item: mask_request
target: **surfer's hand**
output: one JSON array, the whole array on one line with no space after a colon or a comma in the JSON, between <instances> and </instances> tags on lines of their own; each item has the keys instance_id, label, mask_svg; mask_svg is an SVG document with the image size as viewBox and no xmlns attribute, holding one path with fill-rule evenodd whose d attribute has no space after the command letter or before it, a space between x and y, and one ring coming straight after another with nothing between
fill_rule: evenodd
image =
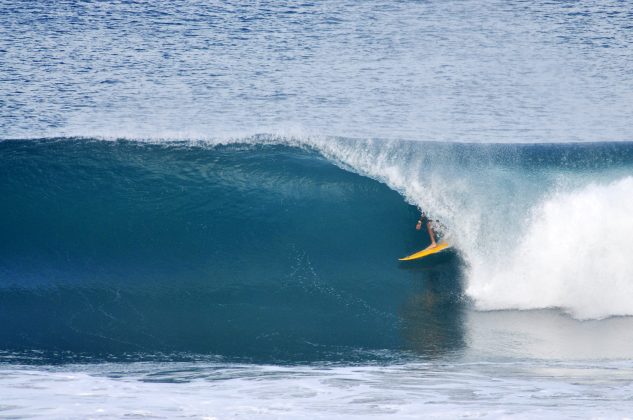
<instances>
[{"instance_id":1,"label":"surfer's hand","mask_svg":"<svg viewBox=\"0 0 633 420\"><path fill-rule=\"evenodd\" d=\"M419 220L416 225L416 230L420 230L421 228L422 222Z\"/></svg>"}]
</instances>

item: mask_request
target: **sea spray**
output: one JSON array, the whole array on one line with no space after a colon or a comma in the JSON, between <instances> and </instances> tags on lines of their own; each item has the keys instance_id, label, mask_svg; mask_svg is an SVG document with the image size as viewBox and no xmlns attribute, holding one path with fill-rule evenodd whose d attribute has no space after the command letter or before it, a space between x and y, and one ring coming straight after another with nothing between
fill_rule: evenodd
<instances>
[{"instance_id":1,"label":"sea spray","mask_svg":"<svg viewBox=\"0 0 633 420\"><path fill-rule=\"evenodd\" d=\"M530 219L524 220L528 227L516 248L508 250L507 254L496 261L480 261L473 263L469 285L466 291L474 300L480 309L528 309L554 307L561 308L580 319L599 318L615 315L633 315L633 262L630 257L633 251L633 178L625 177L606 184L592 183L579 189L551 194L533 208Z\"/></svg>"}]
</instances>

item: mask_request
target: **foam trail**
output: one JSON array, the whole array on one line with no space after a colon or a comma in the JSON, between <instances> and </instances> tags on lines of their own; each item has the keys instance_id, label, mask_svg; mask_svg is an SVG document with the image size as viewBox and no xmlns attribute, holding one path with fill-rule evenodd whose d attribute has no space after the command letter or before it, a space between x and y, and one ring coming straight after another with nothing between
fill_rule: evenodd
<instances>
[{"instance_id":1,"label":"foam trail","mask_svg":"<svg viewBox=\"0 0 633 420\"><path fill-rule=\"evenodd\" d=\"M616 315L633 315L633 261L629 258L633 251L633 177L626 177L606 185L593 184L581 189L557 194L545 200L534 209L529 228L523 236L518 246L505 258L492 265L491 261L481 260L475 261L472 267L471 278L467 292L473 298L480 309L526 309L559 307L579 319L600 318Z\"/></svg>"}]
</instances>

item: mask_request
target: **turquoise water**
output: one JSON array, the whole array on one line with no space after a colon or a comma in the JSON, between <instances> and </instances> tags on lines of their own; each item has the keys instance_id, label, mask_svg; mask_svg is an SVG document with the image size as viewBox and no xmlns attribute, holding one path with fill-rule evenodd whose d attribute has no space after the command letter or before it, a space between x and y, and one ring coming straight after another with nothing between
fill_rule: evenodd
<instances>
[{"instance_id":1,"label":"turquoise water","mask_svg":"<svg viewBox=\"0 0 633 420\"><path fill-rule=\"evenodd\" d=\"M2 210L2 237L13 239L2 246L3 347L16 349L67 350L95 355L134 352L186 352L212 354L257 361L295 361L363 359L356 351L434 347L458 348L463 345L456 319L462 311L459 260L455 253L439 256L431 264L399 265L396 258L428 244L429 239L412 229L418 216L416 209L383 184L341 169L314 152L286 146L246 145L208 147L77 140L3 142L2 194L12 206ZM435 278L440 317L417 320L415 314L400 314L416 288L428 289L431 275ZM423 322L437 325L436 330L445 329L445 341L424 344L417 336L403 337L401 332Z\"/></svg>"},{"instance_id":2,"label":"turquoise water","mask_svg":"<svg viewBox=\"0 0 633 420\"><path fill-rule=\"evenodd\" d=\"M625 417L631 412L633 337L633 218L633 172L631 10L626 2L581 3L559 2L196 2L0 2L0 416L63 418L150 416L161 418L285 418ZM440 221L451 250L414 263L399 263L396 259L428 245L428 236L414 229L421 208Z\"/></svg>"}]
</instances>

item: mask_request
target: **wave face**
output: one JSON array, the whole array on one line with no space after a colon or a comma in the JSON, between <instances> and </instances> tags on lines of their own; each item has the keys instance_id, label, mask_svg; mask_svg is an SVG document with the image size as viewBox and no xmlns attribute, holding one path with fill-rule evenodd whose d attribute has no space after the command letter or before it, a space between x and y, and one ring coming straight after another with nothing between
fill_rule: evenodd
<instances>
[{"instance_id":1,"label":"wave face","mask_svg":"<svg viewBox=\"0 0 633 420\"><path fill-rule=\"evenodd\" d=\"M205 353L259 360L320 360L343 349L396 349L423 346L424 337L401 338L422 320L407 303L413 287L410 269L398 269L397 258L429 242L413 230L417 211L386 185L337 167L316 152L284 145L246 144L219 146L163 145L83 140L3 141L0 190L5 201L0 213L0 303L0 347L7 349L68 350L92 354L159 351ZM461 336L453 332L458 313L448 312L434 322L448 335L431 346L458 347ZM450 278L443 293L438 294L436 312L458 303L459 289Z\"/></svg>"},{"instance_id":2,"label":"wave face","mask_svg":"<svg viewBox=\"0 0 633 420\"><path fill-rule=\"evenodd\" d=\"M12 350L38 349L110 354L133 352L193 352L259 360L304 360L364 357L348 350L411 350L428 355L459 350L464 347L463 315L471 303L479 310L559 308L579 319L633 315L632 291L633 263L627 257L632 249L633 145L629 143L546 145L483 145L257 136L223 141L158 143L80 139L14 140L1 142L0 191L6 204L0 211L0 286L0 347ZM440 220L456 250L419 264L399 265L395 259L426 245L429 239L414 230L418 205Z\"/></svg>"}]
</instances>

